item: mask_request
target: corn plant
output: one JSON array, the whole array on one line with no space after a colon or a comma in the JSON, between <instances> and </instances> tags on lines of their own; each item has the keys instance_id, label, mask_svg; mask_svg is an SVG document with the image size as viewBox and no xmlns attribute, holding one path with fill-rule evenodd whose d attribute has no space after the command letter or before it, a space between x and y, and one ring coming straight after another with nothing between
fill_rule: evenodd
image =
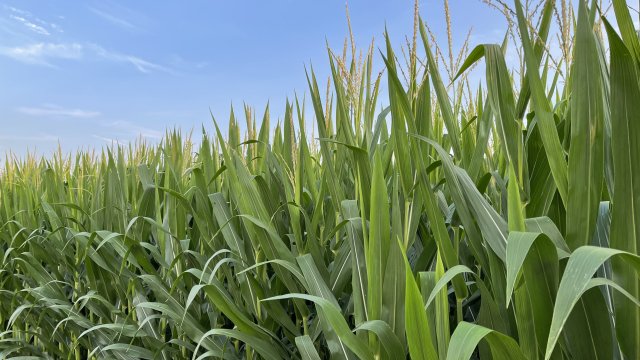
<instances>
[{"instance_id":1,"label":"corn plant","mask_svg":"<svg viewBox=\"0 0 640 360\"><path fill-rule=\"evenodd\" d=\"M178 130L169 130L160 144L136 143L43 158L7 156L0 177L0 325L0 357L22 359L406 359L639 359L640 347L640 42L625 0L612 1L617 31L594 2L578 1L572 35L563 31L564 84L559 85L560 67L553 70L547 46L556 3L543 0L536 27L519 0L512 13L524 72L511 72L504 58L507 43L478 45L456 64L452 56L448 64L454 88L440 69L442 60L425 23L418 19L407 66L402 66L387 35L378 55L372 46L363 59L329 52L330 88L322 92L312 68L307 71L309 101L288 100L283 120L273 125L267 106L262 116L246 106L244 127L232 110L225 135L214 118L214 131L202 130L202 141L196 144ZM473 67L486 68L485 85L472 91L467 75ZM384 63L384 72L376 76L374 58ZM386 87L389 99L379 99L380 87Z\"/></svg>"}]
</instances>

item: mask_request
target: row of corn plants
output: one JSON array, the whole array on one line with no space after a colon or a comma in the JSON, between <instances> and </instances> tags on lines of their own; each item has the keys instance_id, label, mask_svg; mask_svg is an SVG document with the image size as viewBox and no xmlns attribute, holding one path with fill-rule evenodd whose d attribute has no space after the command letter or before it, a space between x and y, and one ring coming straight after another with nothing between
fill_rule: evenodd
<instances>
[{"instance_id":1,"label":"row of corn plants","mask_svg":"<svg viewBox=\"0 0 640 360\"><path fill-rule=\"evenodd\" d=\"M612 27L595 2L577 1L571 51L561 87L546 50L556 2L544 1L535 27L517 0L513 11L525 72L516 75L506 66L506 43L479 45L460 64L454 88L442 77L426 25L419 20L410 61L402 68L387 37L378 54L371 49L361 61L329 53L332 91L324 98L312 69L307 72L309 98L287 102L284 118L274 125L267 110L258 116L247 106L244 126L232 111L226 136L216 127L195 144L176 130L168 132L160 144L139 143L68 155L8 157L0 174L0 357L25 359L424 359L640 359L640 42L625 0L612 1L617 28ZM465 77L472 67L486 68L485 86L472 93ZM373 59L384 62L384 74L375 77ZM304 115L311 113L315 123L311 132ZM383 83L389 99L377 98Z\"/></svg>"}]
</instances>

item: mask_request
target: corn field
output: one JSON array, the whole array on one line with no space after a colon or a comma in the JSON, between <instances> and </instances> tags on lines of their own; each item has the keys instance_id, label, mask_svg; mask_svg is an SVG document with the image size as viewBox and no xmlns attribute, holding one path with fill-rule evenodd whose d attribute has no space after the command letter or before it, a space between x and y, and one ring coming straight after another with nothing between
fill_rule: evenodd
<instances>
[{"instance_id":1,"label":"corn field","mask_svg":"<svg viewBox=\"0 0 640 360\"><path fill-rule=\"evenodd\" d=\"M614 0L608 13L594 1L578 1L575 9L562 0L562 13L572 13L561 30L562 55L553 59L548 49L559 6L554 0L543 1L533 22L526 7L518 0L507 10L523 71L511 71L504 57L509 42L471 47L457 63L438 54L429 29L418 17L413 41L408 40L406 63L397 55L387 35L379 51L372 46L364 56L329 53L331 76L325 92L309 67L307 96L287 102L284 118L275 124L266 108L263 115L245 106L244 123L232 112L224 135L215 121L198 143L172 129L158 145L144 142L42 158L7 156L0 174L0 357L19 359L466 359L640 359L640 43L632 12L625 0ZM483 85L473 85L467 74L484 70ZM385 65L379 76L373 60Z\"/></svg>"}]
</instances>

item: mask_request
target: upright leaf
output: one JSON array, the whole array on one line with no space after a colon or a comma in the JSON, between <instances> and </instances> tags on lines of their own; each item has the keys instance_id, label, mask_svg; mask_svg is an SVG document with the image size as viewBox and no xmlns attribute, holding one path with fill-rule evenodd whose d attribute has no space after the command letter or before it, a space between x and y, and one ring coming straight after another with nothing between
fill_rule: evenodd
<instances>
[{"instance_id":1,"label":"upright leaf","mask_svg":"<svg viewBox=\"0 0 640 360\"><path fill-rule=\"evenodd\" d=\"M615 192L612 202L612 214L610 234L610 247L636 254L640 252L640 165L640 104L640 81L638 75L638 66L629 50L608 23L605 22L608 35L611 54L611 76L610 80L612 135L612 152L614 167ZM621 348L628 359L640 358L640 309L627 299L618 294L614 294L614 301L616 317L616 331ZM613 279L627 290L636 298L640 298L640 277L625 263L615 258L612 262L613 270Z\"/></svg>"},{"instance_id":2,"label":"upright leaf","mask_svg":"<svg viewBox=\"0 0 640 360\"><path fill-rule=\"evenodd\" d=\"M411 358L417 360L430 360L437 359L437 353L434 347L428 320L424 307L421 294L405 254L405 273L406 285L405 308L405 321L408 347Z\"/></svg>"},{"instance_id":3,"label":"upright leaf","mask_svg":"<svg viewBox=\"0 0 640 360\"><path fill-rule=\"evenodd\" d=\"M603 184L604 172L603 127L603 87L601 82L599 58L596 46L596 41L589 18L588 11L584 1L580 1L575 46L575 53L572 71L571 120L571 137L568 166L568 172L567 227L566 241L571 249L588 244L594 231Z\"/></svg>"},{"instance_id":4,"label":"upright leaf","mask_svg":"<svg viewBox=\"0 0 640 360\"><path fill-rule=\"evenodd\" d=\"M522 43L524 51L524 55L527 67L527 73L531 90L533 106L540 129L541 138L545 148L547 157L553 177L563 202L566 204L568 196L567 171L567 164L564 155L564 151L561 145L551 107L547 98L544 92L544 87L538 71L538 63L529 35L528 22L525 17L520 0L515 0L519 28L522 39Z\"/></svg>"}]
</instances>

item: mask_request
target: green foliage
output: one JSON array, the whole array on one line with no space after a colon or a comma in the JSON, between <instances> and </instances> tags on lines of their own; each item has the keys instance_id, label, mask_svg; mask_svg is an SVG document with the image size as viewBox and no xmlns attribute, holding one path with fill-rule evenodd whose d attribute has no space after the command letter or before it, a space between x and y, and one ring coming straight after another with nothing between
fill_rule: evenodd
<instances>
[{"instance_id":1,"label":"green foliage","mask_svg":"<svg viewBox=\"0 0 640 360\"><path fill-rule=\"evenodd\" d=\"M550 59L545 50L555 1L545 1L536 31L529 25L525 7L517 0L515 9L526 69L519 78L506 67L506 43L477 46L456 70L454 86L447 84L425 23L417 22L407 79L388 37L380 56L385 66L389 101L377 99L382 77L373 78L373 46L362 62L329 52L333 93L324 100L312 68L307 73L314 125L307 125L304 100L287 101L284 119L272 131L268 105L258 128L253 110L245 106L245 129L232 110L227 136L215 125L215 137L205 131L197 147L177 131L168 131L159 145L141 143L47 158L8 156L0 173L0 358L67 359L478 359L638 359L640 346L640 44L625 1L612 1L620 34L585 1L578 1L573 57L562 58L568 70L563 88L557 88L558 75L547 69ZM486 90L471 91L465 74L484 58ZM423 68L418 68L417 31L422 38Z\"/></svg>"}]
</instances>

